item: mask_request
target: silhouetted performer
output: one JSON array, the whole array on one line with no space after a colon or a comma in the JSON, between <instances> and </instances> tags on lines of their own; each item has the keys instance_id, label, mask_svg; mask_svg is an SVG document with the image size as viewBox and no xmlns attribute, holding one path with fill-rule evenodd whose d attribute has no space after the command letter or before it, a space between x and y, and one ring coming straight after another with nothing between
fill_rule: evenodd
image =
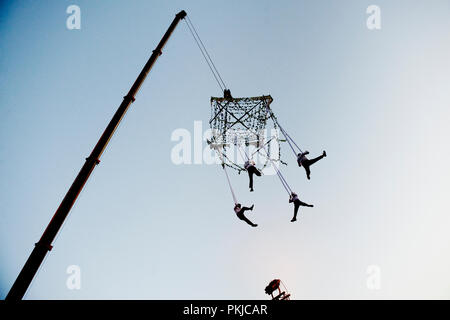
<instances>
[{"instance_id":1,"label":"silhouetted performer","mask_svg":"<svg viewBox=\"0 0 450 320\"><path fill-rule=\"evenodd\" d=\"M311 160L306 157L309 153L309 151L306 151L302 153L298 153L297 160L298 166L303 166L306 172L308 180L309 178L310 180L310 166L316 162L327 156L326 151L323 151L323 154L320 156Z\"/></svg>"},{"instance_id":2,"label":"silhouetted performer","mask_svg":"<svg viewBox=\"0 0 450 320\"><path fill-rule=\"evenodd\" d=\"M294 222L298 219L296 219L298 211L298 210L300 206L312 207L314 206L300 201L296 193L292 192L289 201L289 203L294 203L294 215L291 221L292 222Z\"/></svg>"},{"instance_id":3,"label":"silhouetted performer","mask_svg":"<svg viewBox=\"0 0 450 320\"><path fill-rule=\"evenodd\" d=\"M247 218L246 216L245 218L244 212L248 210L252 211L254 207L254 205L253 204L250 208L246 207L241 207L241 203L240 205L239 203L235 205L234 210L238 218L246 222L253 227L255 227L258 225L253 223Z\"/></svg>"},{"instance_id":4,"label":"silhouetted performer","mask_svg":"<svg viewBox=\"0 0 450 320\"><path fill-rule=\"evenodd\" d=\"M255 162L251 160L245 162L244 167L247 171L249 176L249 184L250 192L253 192L253 174L256 174L257 176L261 176L261 172L255 167Z\"/></svg>"}]
</instances>

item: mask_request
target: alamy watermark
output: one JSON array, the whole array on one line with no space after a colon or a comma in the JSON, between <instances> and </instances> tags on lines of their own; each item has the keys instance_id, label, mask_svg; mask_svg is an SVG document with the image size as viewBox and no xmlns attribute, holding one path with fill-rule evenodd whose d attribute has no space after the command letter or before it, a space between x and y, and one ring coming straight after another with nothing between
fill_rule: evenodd
<instances>
[{"instance_id":1,"label":"alamy watermark","mask_svg":"<svg viewBox=\"0 0 450 320\"><path fill-rule=\"evenodd\" d=\"M81 288L81 268L77 265L71 265L67 267L66 272L69 275L66 281L66 287L70 290L80 290Z\"/></svg>"},{"instance_id":2,"label":"alamy watermark","mask_svg":"<svg viewBox=\"0 0 450 320\"><path fill-rule=\"evenodd\" d=\"M366 21L366 25L369 30L380 30L381 28L381 10L379 6L375 5L371 5L367 7L366 12L369 15Z\"/></svg>"},{"instance_id":3,"label":"alamy watermark","mask_svg":"<svg viewBox=\"0 0 450 320\"><path fill-rule=\"evenodd\" d=\"M366 281L366 285L367 289L372 290L380 290L381 288L381 268L377 265L369 265L366 270L367 277Z\"/></svg>"},{"instance_id":4,"label":"alamy watermark","mask_svg":"<svg viewBox=\"0 0 450 320\"><path fill-rule=\"evenodd\" d=\"M67 29L72 30L76 29L77 30L81 29L81 10L79 6L75 5L71 5L67 7L66 12L69 15L66 20L66 25Z\"/></svg>"},{"instance_id":5,"label":"alamy watermark","mask_svg":"<svg viewBox=\"0 0 450 320\"><path fill-rule=\"evenodd\" d=\"M256 165L263 168L264 175L272 175L276 173L272 165L279 166L280 161L279 142L279 133L277 129L265 129L260 132L259 140L249 143L245 143L245 136L255 136L255 132L242 130L236 131L229 130L225 141L223 135L209 128L204 130L202 121L194 121L193 126L193 134L190 130L183 128L176 128L171 134L171 141L177 143L171 148L170 156L172 163L176 165L189 165L193 164L200 165L204 164L209 165L218 165L222 164L222 160L242 166L249 159L255 161ZM233 143L231 136L235 135L239 142ZM223 144L213 143L208 144L208 142L222 140Z\"/></svg>"}]
</instances>

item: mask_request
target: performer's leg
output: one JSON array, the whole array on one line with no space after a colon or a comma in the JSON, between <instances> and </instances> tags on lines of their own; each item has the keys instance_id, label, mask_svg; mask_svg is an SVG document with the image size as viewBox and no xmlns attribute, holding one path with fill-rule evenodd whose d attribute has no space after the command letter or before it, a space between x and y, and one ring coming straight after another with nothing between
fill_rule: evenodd
<instances>
[{"instance_id":1,"label":"performer's leg","mask_svg":"<svg viewBox=\"0 0 450 320\"><path fill-rule=\"evenodd\" d=\"M298 211L300 205L299 204L295 202L294 205L294 215L291 221L292 222L296 221L298 219L296 219Z\"/></svg>"},{"instance_id":2,"label":"performer's leg","mask_svg":"<svg viewBox=\"0 0 450 320\"><path fill-rule=\"evenodd\" d=\"M252 222L246 217L244 216L242 220L245 221L245 222L253 227L258 226Z\"/></svg>"},{"instance_id":3,"label":"performer's leg","mask_svg":"<svg viewBox=\"0 0 450 320\"><path fill-rule=\"evenodd\" d=\"M313 205L308 204L299 200L299 204L300 206L313 207Z\"/></svg>"},{"instance_id":4,"label":"performer's leg","mask_svg":"<svg viewBox=\"0 0 450 320\"><path fill-rule=\"evenodd\" d=\"M319 156L313 159L308 159L308 166L310 166L316 162L320 160L324 157L324 155L320 155L322 156Z\"/></svg>"},{"instance_id":5,"label":"performer's leg","mask_svg":"<svg viewBox=\"0 0 450 320\"><path fill-rule=\"evenodd\" d=\"M302 162L302 165L304 168L306 172L307 178L310 179L310 169L309 165L305 163L304 165Z\"/></svg>"},{"instance_id":6,"label":"performer's leg","mask_svg":"<svg viewBox=\"0 0 450 320\"><path fill-rule=\"evenodd\" d=\"M244 207L237 215L239 219L244 221L248 224L254 227L257 226L257 225L250 221L243 213L244 210L242 210L246 207ZM246 208L247 210L250 208Z\"/></svg>"},{"instance_id":7,"label":"performer's leg","mask_svg":"<svg viewBox=\"0 0 450 320\"><path fill-rule=\"evenodd\" d=\"M248 170L249 182L249 187L252 192L253 190L253 172L252 170Z\"/></svg>"}]
</instances>

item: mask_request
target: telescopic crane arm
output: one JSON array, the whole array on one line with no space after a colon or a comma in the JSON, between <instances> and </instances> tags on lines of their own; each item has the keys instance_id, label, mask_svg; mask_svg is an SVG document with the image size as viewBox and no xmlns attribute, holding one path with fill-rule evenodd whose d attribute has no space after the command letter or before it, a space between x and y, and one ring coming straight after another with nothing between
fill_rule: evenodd
<instances>
[{"instance_id":1,"label":"telescopic crane arm","mask_svg":"<svg viewBox=\"0 0 450 320\"><path fill-rule=\"evenodd\" d=\"M21 300L25 294L27 290L43 261L46 255L52 248L52 243L64 222L68 214L95 167L100 162L100 158L108 143L129 107L135 100L135 96L152 68L158 57L162 54L162 50L179 22L187 16L184 10L178 13L140 73L128 93L124 98L105 130L72 184L39 241L36 243L32 252L6 297L6 300Z\"/></svg>"}]
</instances>

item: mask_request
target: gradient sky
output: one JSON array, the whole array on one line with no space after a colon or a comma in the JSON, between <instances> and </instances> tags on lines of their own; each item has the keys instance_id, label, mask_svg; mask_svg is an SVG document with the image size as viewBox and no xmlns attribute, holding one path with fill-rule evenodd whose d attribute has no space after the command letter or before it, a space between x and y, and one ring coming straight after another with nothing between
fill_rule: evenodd
<instances>
[{"instance_id":1,"label":"gradient sky","mask_svg":"<svg viewBox=\"0 0 450 320\"><path fill-rule=\"evenodd\" d=\"M304 170L297 167L286 144L282 156L289 164L282 172L303 201L314 204L315 208L301 208L298 222L290 223L293 208L275 175L255 179L255 193L248 192L246 175L230 174L240 202L256 205L249 217L260 225L253 229L235 217L226 179L218 165L173 165L169 154L176 143L169 138L177 127L193 131L194 120L203 121L205 131L210 114L209 98L221 94L183 21L175 31L72 210L25 299L267 299L263 289L272 278L282 278L294 299L351 299L450 298L450 213L448 208L450 112L450 1L343 1L122 1L22 1L1 1L0 14L0 243L0 298L4 298L9 289L95 143L178 10L185 9L198 30L233 96L273 95L272 109L300 146L315 155L326 149L329 156L312 167L311 181L306 180ZM381 7L381 30L366 29L366 8L373 3ZM66 29L67 7L73 3L81 7L81 30ZM81 267L81 290L68 290L66 269L70 264ZM381 290L369 290L366 285L368 265L381 267Z\"/></svg>"}]
</instances>

